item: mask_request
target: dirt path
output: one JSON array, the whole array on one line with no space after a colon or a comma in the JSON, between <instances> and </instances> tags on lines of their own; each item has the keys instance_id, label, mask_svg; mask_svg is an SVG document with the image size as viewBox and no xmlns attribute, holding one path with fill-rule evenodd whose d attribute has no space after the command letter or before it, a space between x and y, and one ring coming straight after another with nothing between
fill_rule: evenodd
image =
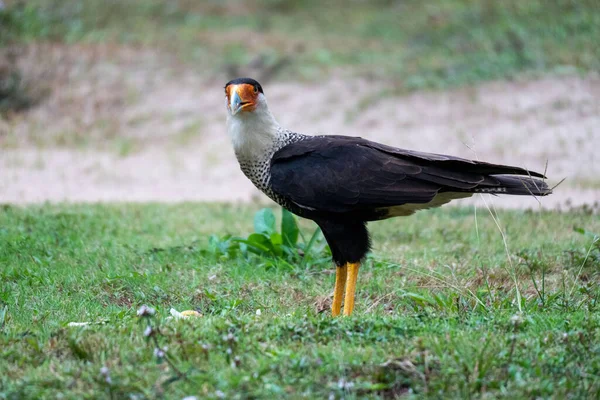
<instances>
[{"instance_id":1,"label":"dirt path","mask_svg":"<svg viewBox=\"0 0 600 400\"><path fill-rule=\"evenodd\" d=\"M124 79L118 72L119 65L98 65L90 61L85 79L73 80L67 90L52 94L47 102L14 122L3 121L6 134L0 138L0 203L130 201L247 201L263 198L239 171L225 131L225 116L222 83L199 78L193 71L145 70ZM573 77L549 78L524 82L497 82L462 90L389 96L385 83L335 77L318 84L272 83L264 87L273 112L284 126L300 132L356 135L396 146L522 166L543 171L546 165L551 184L566 178L555 194L541 201L541 208L550 208L598 203L600 199L600 80L596 75L583 78ZM535 199L512 198L494 201L498 207L540 207ZM36 138L44 144L36 145Z\"/></svg>"}]
</instances>

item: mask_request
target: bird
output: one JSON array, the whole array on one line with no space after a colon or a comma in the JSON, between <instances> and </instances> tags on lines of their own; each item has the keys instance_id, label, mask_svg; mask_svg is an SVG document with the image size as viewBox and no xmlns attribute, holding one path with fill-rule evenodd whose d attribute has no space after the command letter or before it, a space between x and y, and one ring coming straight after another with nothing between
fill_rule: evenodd
<instances>
[{"instance_id":1,"label":"bird","mask_svg":"<svg viewBox=\"0 0 600 400\"><path fill-rule=\"evenodd\" d=\"M306 135L283 128L269 110L262 86L253 78L237 78L226 83L227 131L242 172L256 187L279 205L298 216L312 220L319 226L330 248L336 273L331 311L333 316L340 315L343 301L343 316L349 316L353 312L359 267L372 246L366 223L390 218L410 215L420 210L438 207L455 199L466 198L478 193L537 196L545 196L552 193L546 182L544 174L517 167L471 160L452 156L401 149L358 137L330 135Z\"/></svg>"}]
</instances>

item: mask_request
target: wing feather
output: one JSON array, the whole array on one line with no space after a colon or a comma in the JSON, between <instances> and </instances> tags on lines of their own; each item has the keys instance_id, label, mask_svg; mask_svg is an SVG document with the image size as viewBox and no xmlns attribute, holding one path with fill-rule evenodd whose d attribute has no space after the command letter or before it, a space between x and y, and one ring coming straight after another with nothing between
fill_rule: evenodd
<instances>
[{"instance_id":1,"label":"wing feather","mask_svg":"<svg viewBox=\"0 0 600 400\"><path fill-rule=\"evenodd\" d=\"M331 212L342 212L391 207L406 204L421 204L431 202L439 192L475 193L485 188L496 188L507 181L493 174L528 175L529 178L512 178L511 185L515 188L514 179L531 179L531 175L543 178L542 174L515 167L480 162L449 156L398 149L358 138L339 136L318 136L285 146L274 155L271 164L271 184L274 191L303 207ZM536 185L543 181L535 180ZM523 184L519 190L523 193Z\"/></svg>"}]
</instances>

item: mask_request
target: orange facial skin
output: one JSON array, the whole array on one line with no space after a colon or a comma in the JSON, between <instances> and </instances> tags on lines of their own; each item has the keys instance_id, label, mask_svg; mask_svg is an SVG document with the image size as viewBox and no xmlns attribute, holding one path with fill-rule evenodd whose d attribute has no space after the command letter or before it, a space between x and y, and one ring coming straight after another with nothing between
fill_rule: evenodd
<instances>
[{"instance_id":1,"label":"orange facial skin","mask_svg":"<svg viewBox=\"0 0 600 400\"><path fill-rule=\"evenodd\" d=\"M245 84L234 84L228 85L225 89L228 106L233 115L240 111L245 112L250 112L256 110L259 92L257 88L253 85L244 83Z\"/></svg>"}]
</instances>

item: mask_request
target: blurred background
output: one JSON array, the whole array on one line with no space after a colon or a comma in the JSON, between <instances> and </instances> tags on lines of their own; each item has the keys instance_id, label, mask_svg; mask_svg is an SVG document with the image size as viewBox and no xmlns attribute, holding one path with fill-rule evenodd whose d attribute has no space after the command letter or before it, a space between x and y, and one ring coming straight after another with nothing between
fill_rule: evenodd
<instances>
[{"instance_id":1,"label":"blurred background","mask_svg":"<svg viewBox=\"0 0 600 400\"><path fill-rule=\"evenodd\" d=\"M243 1L141 0L0 0L0 202L27 203L50 201L266 201L240 172L225 130L224 83L238 76L251 76L261 82L273 112L283 126L299 132L356 135L396 146L517 165L547 172L552 184L566 178L554 195L542 200L543 208L600 207L600 2L596 0L448 0L431 2L380 0L376 1L258 0ZM496 206L541 207L535 199L503 199Z\"/></svg>"}]
</instances>

